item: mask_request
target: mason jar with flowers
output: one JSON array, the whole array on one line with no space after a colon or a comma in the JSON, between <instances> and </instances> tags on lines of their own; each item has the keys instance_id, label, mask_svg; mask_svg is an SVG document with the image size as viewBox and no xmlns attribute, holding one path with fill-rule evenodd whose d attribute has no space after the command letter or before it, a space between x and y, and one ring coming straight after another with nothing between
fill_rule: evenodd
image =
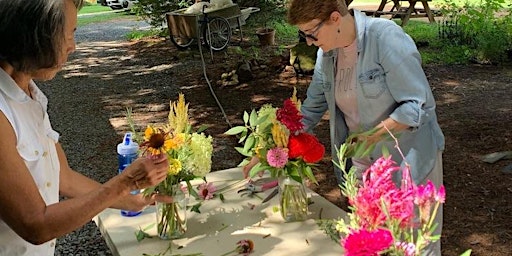
<instances>
[{"instance_id":1,"label":"mason jar with flowers","mask_svg":"<svg viewBox=\"0 0 512 256\"><path fill-rule=\"evenodd\" d=\"M245 112L243 117L244 125L231 128L225 133L229 135L239 135L243 146L235 149L247 158L239 165L247 165L251 159L257 159L258 163L254 165L248 174L253 178L258 172L269 171L272 177L277 177L279 181L279 191L280 211L285 221L302 221L307 218L308 210L308 201L303 179L307 178L313 182L317 183L313 170L317 162L321 160L325 152L325 148L314 135L307 133L303 131L302 116L300 112L300 100L298 102L295 89L292 97L285 100L281 108L276 108L269 104L265 104L258 110L252 110L250 114Z\"/></svg>"},{"instance_id":2,"label":"mason jar with flowers","mask_svg":"<svg viewBox=\"0 0 512 256\"><path fill-rule=\"evenodd\" d=\"M197 198L199 197L197 193L193 188L190 181L194 179L204 178L211 170L211 160L213 149L211 136L207 136L200 131L193 132L188 115L188 104L185 103L184 94L180 94L176 102L171 101L169 114L167 123L160 126L148 125L143 136L140 136L142 154L152 156L163 154L167 156L169 163L169 169L166 179L156 186L146 189L143 193L147 195L154 193L158 193L171 196L174 200L170 203L157 202L156 207L156 213L157 229L159 237L163 239L172 239L181 237L186 230L188 196L192 195ZM129 124L135 134L135 128L131 116L131 110L128 113Z\"/></svg>"}]
</instances>

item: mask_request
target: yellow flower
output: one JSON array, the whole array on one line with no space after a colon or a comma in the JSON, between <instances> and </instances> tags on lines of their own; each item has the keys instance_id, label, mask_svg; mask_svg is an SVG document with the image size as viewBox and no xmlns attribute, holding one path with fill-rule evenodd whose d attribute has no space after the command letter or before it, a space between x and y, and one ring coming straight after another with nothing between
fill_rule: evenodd
<instances>
[{"instance_id":1,"label":"yellow flower","mask_svg":"<svg viewBox=\"0 0 512 256\"><path fill-rule=\"evenodd\" d=\"M168 174L171 175L177 175L182 169L182 164L180 160L172 158L168 158L169 163L169 167Z\"/></svg>"},{"instance_id":2,"label":"yellow flower","mask_svg":"<svg viewBox=\"0 0 512 256\"><path fill-rule=\"evenodd\" d=\"M287 129L282 125L277 122L273 122L273 125L271 129L271 132L273 140L277 147L283 148L287 148L288 142L288 136Z\"/></svg>"},{"instance_id":3,"label":"yellow flower","mask_svg":"<svg viewBox=\"0 0 512 256\"><path fill-rule=\"evenodd\" d=\"M144 133L144 141L141 145L142 148L144 148L144 152L147 151L152 155L158 155L166 153L170 150L169 146L169 142L171 139L170 135L162 129L158 128L158 129L148 125Z\"/></svg>"},{"instance_id":4,"label":"yellow flower","mask_svg":"<svg viewBox=\"0 0 512 256\"><path fill-rule=\"evenodd\" d=\"M179 97L177 102L170 101L170 109L168 117L169 128L176 134L178 133L182 133L186 131L189 124L188 119L188 104L185 104L185 100L184 95L180 92Z\"/></svg>"},{"instance_id":5,"label":"yellow flower","mask_svg":"<svg viewBox=\"0 0 512 256\"><path fill-rule=\"evenodd\" d=\"M172 150L176 150L183 146L185 144L185 140L186 136L184 133L179 133L181 134L177 134L173 137L165 142L166 145L165 145L167 149Z\"/></svg>"},{"instance_id":6,"label":"yellow flower","mask_svg":"<svg viewBox=\"0 0 512 256\"><path fill-rule=\"evenodd\" d=\"M294 91L291 98L290 98L291 100L295 105L300 112L301 102L301 101L297 99L297 95L296 97L297 91L295 87L294 86Z\"/></svg>"}]
</instances>

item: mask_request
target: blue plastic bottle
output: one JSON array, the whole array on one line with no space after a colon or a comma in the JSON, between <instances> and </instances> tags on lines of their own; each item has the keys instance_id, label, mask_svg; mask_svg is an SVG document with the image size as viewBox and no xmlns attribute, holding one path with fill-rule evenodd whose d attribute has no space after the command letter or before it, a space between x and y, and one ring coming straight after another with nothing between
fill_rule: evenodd
<instances>
[{"instance_id":1,"label":"blue plastic bottle","mask_svg":"<svg viewBox=\"0 0 512 256\"><path fill-rule=\"evenodd\" d=\"M137 143L132 141L132 133L129 132L124 135L123 142L117 145L118 160L119 164L118 172L120 173L138 157L138 151L139 147ZM134 211L121 210L121 215L129 217L135 216L139 215L142 211L132 212ZM135 194L141 193L140 190L135 190L130 193Z\"/></svg>"}]
</instances>

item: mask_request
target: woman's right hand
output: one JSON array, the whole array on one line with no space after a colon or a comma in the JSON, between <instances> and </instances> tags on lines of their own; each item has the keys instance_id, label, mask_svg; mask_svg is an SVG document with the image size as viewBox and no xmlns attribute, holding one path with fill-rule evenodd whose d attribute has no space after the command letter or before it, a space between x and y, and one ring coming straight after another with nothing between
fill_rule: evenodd
<instances>
[{"instance_id":1,"label":"woman's right hand","mask_svg":"<svg viewBox=\"0 0 512 256\"><path fill-rule=\"evenodd\" d=\"M244 178L248 178L250 170L259 162L259 159L255 156L253 156L247 165L244 166L243 169ZM261 176L263 175L263 172L259 172L258 175Z\"/></svg>"},{"instance_id":2,"label":"woman's right hand","mask_svg":"<svg viewBox=\"0 0 512 256\"><path fill-rule=\"evenodd\" d=\"M149 157L141 157L136 160L125 169L122 173L122 175L126 175L130 180L131 190L141 189L157 185L166 178L168 173L169 165L166 155L159 155L161 156L148 158Z\"/></svg>"}]
</instances>

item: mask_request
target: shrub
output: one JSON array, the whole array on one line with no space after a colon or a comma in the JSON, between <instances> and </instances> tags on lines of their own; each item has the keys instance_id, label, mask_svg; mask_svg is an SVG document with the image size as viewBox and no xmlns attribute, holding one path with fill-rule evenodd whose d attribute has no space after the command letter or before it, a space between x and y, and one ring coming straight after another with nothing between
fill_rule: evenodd
<instances>
[{"instance_id":1,"label":"shrub","mask_svg":"<svg viewBox=\"0 0 512 256\"><path fill-rule=\"evenodd\" d=\"M441 10L445 18L440 25L439 36L447 43L468 46L472 52L472 58L481 63L499 63L505 60L507 51L512 48L512 6L505 7L505 0L483 0L478 4L471 4L466 2L462 7L452 0L445 0L441 7Z\"/></svg>"},{"instance_id":2,"label":"shrub","mask_svg":"<svg viewBox=\"0 0 512 256\"><path fill-rule=\"evenodd\" d=\"M135 14L147 21L149 24L155 28L159 28L166 24L165 13L176 10L182 8L188 7L190 5L189 1L183 0L169 0L165 1L159 0L140 0L134 5L133 10Z\"/></svg>"}]
</instances>

